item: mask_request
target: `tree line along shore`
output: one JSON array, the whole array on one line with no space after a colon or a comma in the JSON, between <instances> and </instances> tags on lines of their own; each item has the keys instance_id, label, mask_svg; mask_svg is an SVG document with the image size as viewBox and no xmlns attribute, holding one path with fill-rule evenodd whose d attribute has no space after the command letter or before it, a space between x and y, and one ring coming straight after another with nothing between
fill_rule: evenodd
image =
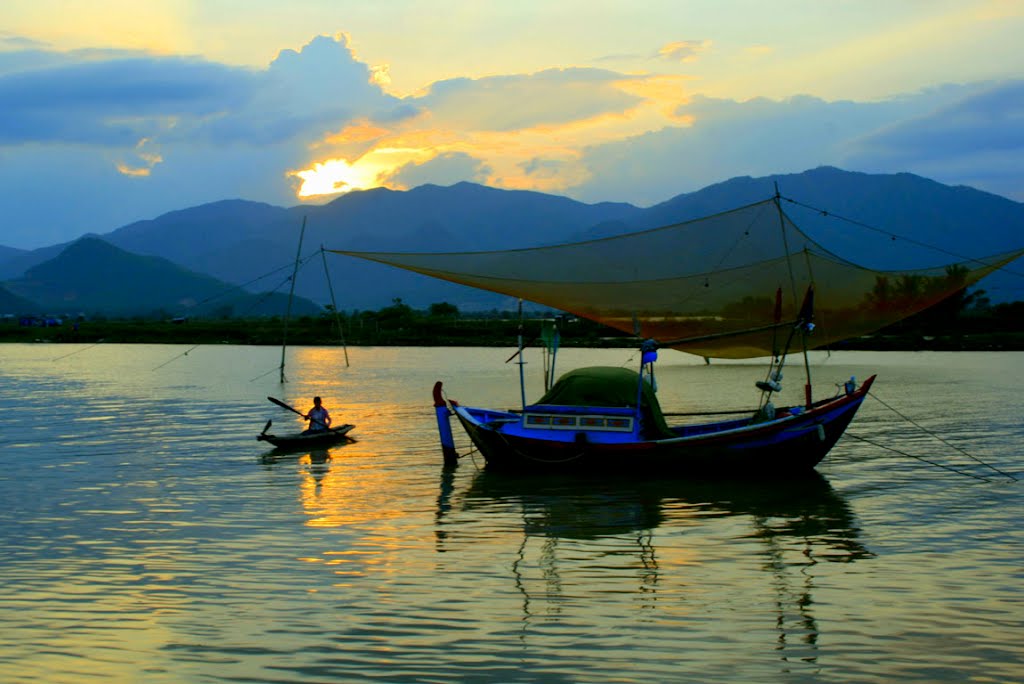
<instances>
[{"instance_id":1,"label":"tree line along shore","mask_svg":"<svg viewBox=\"0 0 1024 684\"><path fill-rule=\"evenodd\" d=\"M124 318L80 317L73 319L8 319L0 324L0 342L219 344L259 345L380 346L516 346L521 332L525 346L538 346L542 321L556 316L551 312L523 314L522 322L517 312L505 311L466 314L447 303L434 304L427 310L416 310L396 299L392 305L375 311L335 312L328 307L320 316L305 316L286 321L280 317L248 318L173 318L159 315ZM979 306L957 301L930 309L879 332L832 345L832 349L869 350L946 350L1024 351L1024 302ZM635 337L591 321L559 315L562 347L635 347Z\"/></svg>"}]
</instances>

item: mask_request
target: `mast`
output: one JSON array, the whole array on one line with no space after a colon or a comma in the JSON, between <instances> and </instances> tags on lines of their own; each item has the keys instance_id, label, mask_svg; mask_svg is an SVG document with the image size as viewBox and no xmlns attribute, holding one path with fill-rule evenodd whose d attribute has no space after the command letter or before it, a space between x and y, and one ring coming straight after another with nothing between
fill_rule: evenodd
<instances>
[{"instance_id":1,"label":"mast","mask_svg":"<svg viewBox=\"0 0 1024 684\"><path fill-rule=\"evenodd\" d=\"M520 297L518 301L519 316L518 339L518 353L519 357L518 361L520 381L522 409L525 411L526 406L525 389L523 350L523 301Z\"/></svg>"},{"instance_id":2,"label":"mast","mask_svg":"<svg viewBox=\"0 0 1024 684\"><path fill-rule=\"evenodd\" d=\"M812 405L812 387L807 344L807 334L813 326L811 319L813 315L813 280L805 296L803 304L799 307L798 322L801 332L802 349L806 379L805 388L805 403L808 408ZM792 261L786 233L785 216L781 208L780 195L777 182L775 182L775 193L773 200L778 213L782 237L793 295L794 305L796 304L797 290L792 265Z\"/></svg>"},{"instance_id":3,"label":"mast","mask_svg":"<svg viewBox=\"0 0 1024 684\"><path fill-rule=\"evenodd\" d=\"M306 218L304 215L301 227L297 251L294 266L284 324L284 332L281 355L280 369L280 383L285 383L286 380L284 372L286 355L286 347L288 326L295 285L301 254L302 245L306 223Z\"/></svg>"}]
</instances>

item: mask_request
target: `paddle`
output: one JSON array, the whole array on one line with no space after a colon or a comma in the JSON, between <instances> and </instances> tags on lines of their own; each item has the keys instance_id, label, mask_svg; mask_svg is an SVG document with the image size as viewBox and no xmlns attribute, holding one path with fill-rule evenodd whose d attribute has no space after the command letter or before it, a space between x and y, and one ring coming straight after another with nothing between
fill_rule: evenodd
<instances>
[{"instance_id":1,"label":"paddle","mask_svg":"<svg viewBox=\"0 0 1024 684\"><path fill-rule=\"evenodd\" d=\"M273 397L268 396L267 399L272 402L301 416L308 419L307 415L287 404ZM324 429L329 430L330 428L321 421L315 419L312 421L324 428Z\"/></svg>"}]
</instances>

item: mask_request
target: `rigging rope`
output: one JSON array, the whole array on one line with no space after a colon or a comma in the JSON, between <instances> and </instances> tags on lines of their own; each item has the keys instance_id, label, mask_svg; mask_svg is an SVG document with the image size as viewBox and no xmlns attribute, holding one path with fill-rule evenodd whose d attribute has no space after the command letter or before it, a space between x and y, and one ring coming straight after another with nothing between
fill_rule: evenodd
<instances>
[{"instance_id":1,"label":"rigging rope","mask_svg":"<svg viewBox=\"0 0 1024 684\"><path fill-rule=\"evenodd\" d=\"M60 360L82 352L104 343L104 340L101 339L95 343L86 347L71 352L57 357L51 360L53 361Z\"/></svg>"},{"instance_id":2,"label":"rigging rope","mask_svg":"<svg viewBox=\"0 0 1024 684\"><path fill-rule=\"evenodd\" d=\"M831 217L887 236L894 240L898 239L918 246L937 251L964 261L968 261L983 265L987 265L984 261L953 252L940 247L902 236L829 211L817 208L787 197L780 196L780 199L795 205L815 212L826 217ZM1000 271L1024 278L1024 273L1013 271L1003 267Z\"/></svg>"},{"instance_id":3,"label":"rigging rope","mask_svg":"<svg viewBox=\"0 0 1024 684\"><path fill-rule=\"evenodd\" d=\"M287 268L294 268L294 263L287 266L279 267L247 282L247 283L229 288L204 300L197 302L196 308L227 294L243 288L248 285L268 277ZM292 280L293 276L289 275L272 290L262 293L242 315L246 314L254 310L268 299L287 283ZM197 344L181 354L175 356L166 362L155 367L151 370L156 370L182 357L202 345ZM299 261L299 270L313 259L316 253L315 252ZM272 372L279 370L278 366L252 380L260 378Z\"/></svg>"},{"instance_id":4,"label":"rigging rope","mask_svg":"<svg viewBox=\"0 0 1024 684\"><path fill-rule=\"evenodd\" d=\"M155 367L151 370L156 370L161 368L169 364L173 361L184 356L186 356L192 351L202 345L200 344L196 344L184 352Z\"/></svg>"},{"instance_id":5,"label":"rigging rope","mask_svg":"<svg viewBox=\"0 0 1024 684\"><path fill-rule=\"evenodd\" d=\"M253 283L257 282L280 272L286 269L294 268L294 262L287 265L279 267L263 274L244 283L227 288L196 303L193 308L197 309L202 306L222 297L226 296L241 289L246 294L252 294L244 289ZM254 303L247 311L251 311L261 304L267 299L292 280L292 275L290 274L272 289L262 294L263 296ZM316 252L313 252L299 261L298 269L300 270L305 266L316 256Z\"/></svg>"},{"instance_id":6,"label":"rigging rope","mask_svg":"<svg viewBox=\"0 0 1024 684\"><path fill-rule=\"evenodd\" d=\"M988 478L931 461L927 459L893 448L854 434L847 432L845 436L858 440L889 451L921 461L940 468L948 470L957 474L966 476L986 482L991 482Z\"/></svg>"},{"instance_id":7,"label":"rigging rope","mask_svg":"<svg viewBox=\"0 0 1024 684\"><path fill-rule=\"evenodd\" d=\"M1014 481L1019 480L1015 476L985 462L918 423L878 397L873 392L869 392L870 396L900 417L935 439L973 460L984 467L988 468L1001 475ZM901 453L894 449L890 449Z\"/></svg>"}]
</instances>

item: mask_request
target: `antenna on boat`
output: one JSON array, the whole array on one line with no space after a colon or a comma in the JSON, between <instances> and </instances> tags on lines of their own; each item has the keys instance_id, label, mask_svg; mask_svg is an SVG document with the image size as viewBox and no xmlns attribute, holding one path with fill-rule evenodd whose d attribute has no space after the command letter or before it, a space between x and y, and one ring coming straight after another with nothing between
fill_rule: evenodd
<instances>
[{"instance_id":1,"label":"antenna on boat","mask_svg":"<svg viewBox=\"0 0 1024 684\"><path fill-rule=\"evenodd\" d=\"M302 245L306 223L306 217L304 216L301 226L297 252L291 282L289 296L284 324L284 329L282 346L280 368L280 382L285 384L286 380L284 373L286 354L286 349L288 326L298 268L300 262Z\"/></svg>"},{"instance_id":2,"label":"antenna on boat","mask_svg":"<svg viewBox=\"0 0 1024 684\"><path fill-rule=\"evenodd\" d=\"M539 335L544 345L543 361L544 383L544 388L545 392L551 389L554 383L555 365L557 354L560 344L560 334L558 325L559 315L552 319L546 319L542 321Z\"/></svg>"}]
</instances>

